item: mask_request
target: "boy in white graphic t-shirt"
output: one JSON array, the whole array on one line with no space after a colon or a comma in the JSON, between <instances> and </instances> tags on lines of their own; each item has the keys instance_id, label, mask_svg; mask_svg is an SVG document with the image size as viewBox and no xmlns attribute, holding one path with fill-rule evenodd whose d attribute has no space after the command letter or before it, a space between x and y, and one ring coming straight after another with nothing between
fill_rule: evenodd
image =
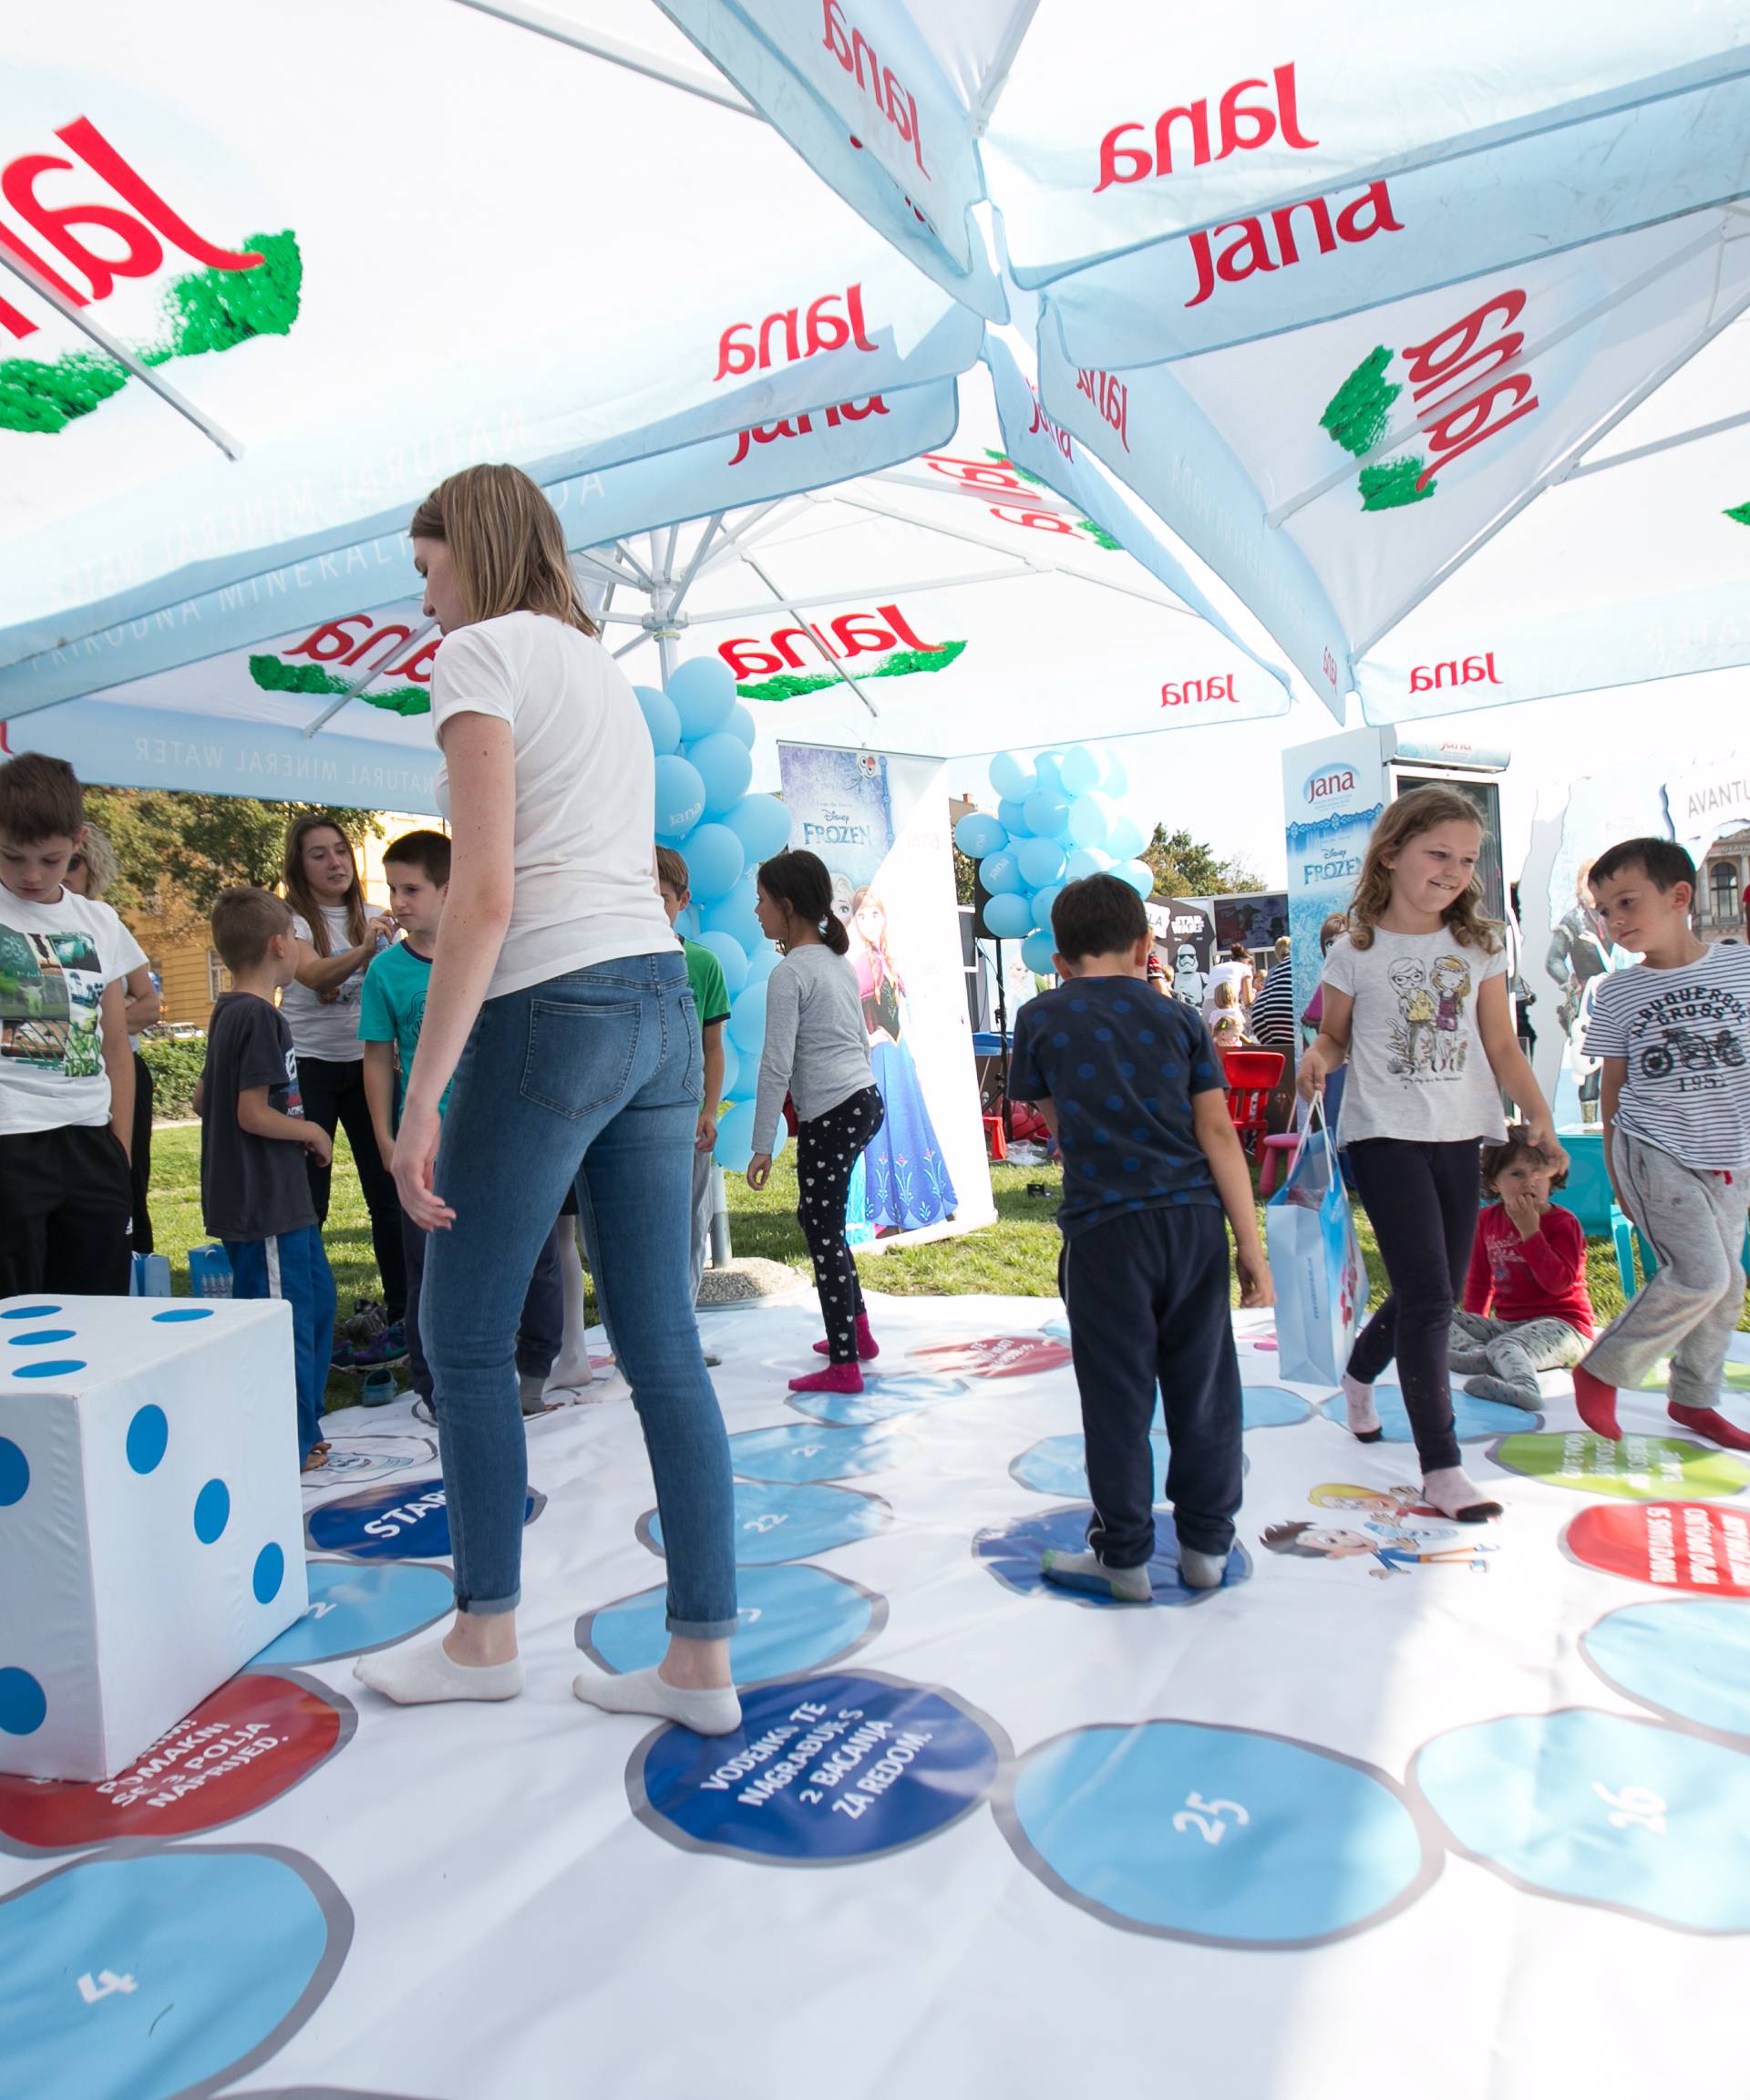
<instances>
[{"instance_id":1,"label":"boy in white graphic t-shirt","mask_svg":"<svg viewBox=\"0 0 1750 2100\"><path fill-rule=\"evenodd\" d=\"M1580 1412L1595 1434L1617 1438L1616 1391L1637 1388L1662 1358L1671 1357L1668 1413L1683 1427L1733 1449L1750 1450L1750 1436L1716 1406L1728 1345L1743 1311L1746 1282L1742 1259L1750 1201L1750 947L1702 943L1689 925L1697 873L1688 852L1668 840L1645 837L1614 846L1592 864L1590 887L1611 939L1644 961L1597 980L1583 1054L1601 1059L1604 1156L1617 1199L1657 1256L1658 1270L1604 1331L1573 1374Z\"/></svg>"},{"instance_id":2,"label":"boy in white graphic t-shirt","mask_svg":"<svg viewBox=\"0 0 1750 2100\"><path fill-rule=\"evenodd\" d=\"M85 834L81 785L66 761L27 753L0 767L0 1297L48 1291L123 1296L129 1292L132 1199L129 1151L135 1080L125 1016L122 980L147 960L111 907L67 890L62 879Z\"/></svg>"}]
</instances>

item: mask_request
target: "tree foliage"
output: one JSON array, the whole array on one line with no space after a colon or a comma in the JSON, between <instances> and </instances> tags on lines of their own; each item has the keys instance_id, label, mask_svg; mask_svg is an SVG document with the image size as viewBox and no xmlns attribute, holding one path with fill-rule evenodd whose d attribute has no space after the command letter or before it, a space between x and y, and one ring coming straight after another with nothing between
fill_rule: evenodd
<instances>
[{"instance_id":1,"label":"tree foliage","mask_svg":"<svg viewBox=\"0 0 1750 2100\"><path fill-rule=\"evenodd\" d=\"M1263 881L1240 860L1220 859L1207 843L1194 839L1188 829L1180 829L1168 835L1164 823L1157 823L1152 838L1139 858L1155 871L1157 894L1171 897L1205 897L1258 892L1264 889Z\"/></svg>"},{"instance_id":2,"label":"tree foliage","mask_svg":"<svg viewBox=\"0 0 1750 2100\"><path fill-rule=\"evenodd\" d=\"M120 879L106 892L106 901L125 913L151 914L159 922L153 932L170 943L206 921L218 893L235 883L273 887L280 880L286 832L296 817L315 812L333 823L356 846L383 833L375 817L367 811L170 791L87 788L85 814L108 835L120 863Z\"/></svg>"}]
</instances>

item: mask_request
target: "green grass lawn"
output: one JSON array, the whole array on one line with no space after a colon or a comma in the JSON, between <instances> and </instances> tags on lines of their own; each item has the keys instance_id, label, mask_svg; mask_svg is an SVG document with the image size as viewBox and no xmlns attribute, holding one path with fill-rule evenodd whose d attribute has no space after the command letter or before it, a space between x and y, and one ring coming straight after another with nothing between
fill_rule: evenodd
<instances>
[{"instance_id":1,"label":"green grass lawn","mask_svg":"<svg viewBox=\"0 0 1750 2100\"><path fill-rule=\"evenodd\" d=\"M960 1238L858 1257L863 1279L873 1290L901 1294L989 1293L1055 1297L1060 1238L1054 1221L1059 1177L1057 1168L999 1166L992 1171L998 1222ZM188 1292L186 1249L205 1240L200 1217L198 1129L160 1129L153 1140L152 1210L159 1249L170 1256L175 1291ZM777 1163L767 1189L756 1196L740 1177L730 1177L728 1187L733 1241L737 1255L767 1257L808 1273L808 1256L796 1218L793 1155L787 1153ZM359 1298L380 1296L363 1199L343 1133L336 1141L334 1196L325 1240L344 1312ZM1588 1280L1600 1323L1621 1309L1622 1299L1613 1251L1606 1241L1588 1243ZM1364 1213L1357 1212L1357 1224L1376 1299L1384 1293L1384 1270ZM352 1396L351 1382L339 1381L334 1397Z\"/></svg>"}]
</instances>

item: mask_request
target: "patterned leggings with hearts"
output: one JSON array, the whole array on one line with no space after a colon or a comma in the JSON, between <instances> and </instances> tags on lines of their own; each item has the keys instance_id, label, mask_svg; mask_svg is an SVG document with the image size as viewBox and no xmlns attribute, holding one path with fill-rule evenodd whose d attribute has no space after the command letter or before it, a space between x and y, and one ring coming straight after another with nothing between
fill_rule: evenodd
<instances>
[{"instance_id":1,"label":"patterned leggings with hearts","mask_svg":"<svg viewBox=\"0 0 1750 2100\"><path fill-rule=\"evenodd\" d=\"M854 1364L857 1361L855 1323L864 1309L860 1284L846 1237L846 1210L850 1179L859 1157L882 1126L885 1113L880 1092L871 1084L818 1117L798 1123L798 1219L809 1250L832 1364Z\"/></svg>"}]
</instances>

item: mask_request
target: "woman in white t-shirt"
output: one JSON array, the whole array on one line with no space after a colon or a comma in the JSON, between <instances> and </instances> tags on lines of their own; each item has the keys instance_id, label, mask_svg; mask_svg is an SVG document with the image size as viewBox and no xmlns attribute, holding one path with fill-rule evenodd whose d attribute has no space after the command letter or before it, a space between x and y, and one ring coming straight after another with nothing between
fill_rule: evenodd
<instances>
[{"instance_id":1,"label":"woman in white t-shirt","mask_svg":"<svg viewBox=\"0 0 1750 2100\"><path fill-rule=\"evenodd\" d=\"M571 576L561 525L540 489L515 468L482 465L450 478L418 508L410 529L428 612L445 630L430 686L441 806L452 823L453 867L419 1041L394 1153L394 1176L409 1220L431 1235L421 1303L422 1336L434 1375L458 1613L442 1640L369 1655L355 1666L360 1680L403 1704L513 1697L523 1685L515 1634L528 1467L513 1351L519 1314L537 1256L573 1183L650 1457L666 1557L668 1652L656 1669L579 1678L572 1688L588 1704L665 1717L701 1734L728 1734L741 1720L727 1653L736 1620L733 1489L727 1439L701 1350L690 1289L692 1160L704 1083L700 1032L683 956L657 891L654 846L654 753L632 687L602 646ZM440 1131L438 1104L455 1078Z\"/></svg>"},{"instance_id":2,"label":"woman in white t-shirt","mask_svg":"<svg viewBox=\"0 0 1750 2100\"><path fill-rule=\"evenodd\" d=\"M370 911L350 841L330 818L307 814L295 819L287 834L282 878L296 935L312 950L281 999L296 1055L304 1116L333 1138L338 1125L345 1129L370 1218L373 1247L382 1282L387 1330L374 1350L385 1361L405 1354L406 1268L400 1213L393 1180L382 1163L364 1086L363 1049L358 1032L364 972L396 931L393 917ZM306 1148L304 1159L319 1226L326 1224L333 1169Z\"/></svg>"}]
</instances>

